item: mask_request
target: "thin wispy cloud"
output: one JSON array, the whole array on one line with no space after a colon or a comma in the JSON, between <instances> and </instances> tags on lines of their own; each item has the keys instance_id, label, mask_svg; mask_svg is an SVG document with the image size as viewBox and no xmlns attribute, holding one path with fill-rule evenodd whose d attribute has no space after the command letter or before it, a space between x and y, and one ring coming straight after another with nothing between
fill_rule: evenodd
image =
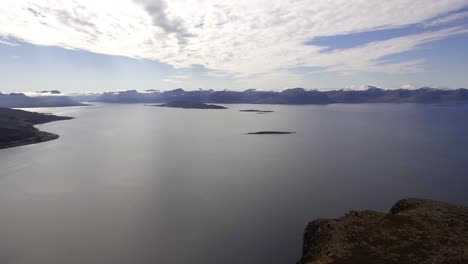
<instances>
[{"instance_id":1,"label":"thin wispy cloud","mask_svg":"<svg viewBox=\"0 0 468 264\"><path fill-rule=\"evenodd\" d=\"M405 85L401 85L400 88L403 89L415 89L416 87L410 84L403 84Z\"/></svg>"},{"instance_id":2,"label":"thin wispy cloud","mask_svg":"<svg viewBox=\"0 0 468 264\"><path fill-rule=\"evenodd\" d=\"M18 44L10 42L3 40L0 39L0 45L14 46L18 46Z\"/></svg>"},{"instance_id":3,"label":"thin wispy cloud","mask_svg":"<svg viewBox=\"0 0 468 264\"><path fill-rule=\"evenodd\" d=\"M426 44L459 34L468 33L468 28L456 27L452 27L434 31L429 31L422 33L394 38L388 40L372 42L368 44L348 49L340 50L324 53L312 59L304 60L302 65L315 66L321 66L326 68L326 71L351 71L374 72L390 73L413 72L419 72L423 70L424 59L420 59L396 63L386 62L385 58L389 56L406 52L422 47Z\"/></svg>"},{"instance_id":4,"label":"thin wispy cloud","mask_svg":"<svg viewBox=\"0 0 468 264\"><path fill-rule=\"evenodd\" d=\"M464 11L466 12L461 12L448 15L447 16L435 19L432 20L426 23L423 23L423 27L433 27L445 25L450 23L458 21L468 17L468 11Z\"/></svg>"},{"instance_id":5,"label":"thin wispy cloud","mask_svg":"<svg viewBox=\"0 0 468 264\"><path fill-rule=\"evenodd\" d=\"M190 77L188 75L178 74L173 74L175 75L171 75L164 79L165 82L172 83L181 83L188 80Z\"/></svg>"},{"instance_id":6,"label":"thin wispy cloud","mask_svg":"<svg viewBox=\"0 0 468 264\"><path fill-rule=\"evenodd\" d=\"M456 12L468 5L467 0L442 0L429 3L425 0L400 0L379 2L342 0L332 1L320 0L316 1L302 0L293 1L241 0L236 1L208 0L191 1L187 0L133 0L107 1L85 0L66 1L62 0L5 0L6 4L0 5L0 36L14 38L37 45L53 46L88 51L95 53L148 59L168 64L177 69L199 65L213 72L213 76L230 76L242 83L257 85L272 83L290 86L303 84L303 74L291 71L298 67L313 67L325 72L363 72L396 74L425 71L426 58L413 58L401 61L388 60L390 56L412 51L446 38L467 33L467 25L450 26L450 22L459 20L467 16L468 12ZM352 48L328 50L326 46L303 44L315 38L357 34L362 32L400 28L419 24L426 25L421 31L410 34L372 42ZM167 81L180 81L180 79L168 77ZM437 30L430 29L437 25Z\"/></svg>"}]
</instances>

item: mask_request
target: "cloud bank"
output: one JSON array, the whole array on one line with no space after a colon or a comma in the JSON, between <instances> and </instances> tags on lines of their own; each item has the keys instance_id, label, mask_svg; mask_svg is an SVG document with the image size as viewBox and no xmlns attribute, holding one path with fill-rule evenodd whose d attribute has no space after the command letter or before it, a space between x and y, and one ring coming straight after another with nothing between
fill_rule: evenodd
<instances>
[{"instance_id":1,"label":"cloud bank","mask_svg":"<svg viewBox=\"0 0 468 264\"><path fill-rule=\"evenodd\" d=\"M432 42L468 32L467 26L450 26L450 22L466 17L467 12L453 13L468 5L466 0L442 0L436 1L416 0L372 1L334 0L296 0L292 1L250 0L225 1L221 0L130 0L108 1L84 0L3 0L0 9L0 38L13 38L37 45L57 46L70 49L84 50L96 53L154 60L179 68L202 66L219 76L229 76L251 85L260 85L265 82L273 82L286 85L300 84L303 75L290 70L302 67L309 67L328 72L373 72L393 74L419 72L424 70L425 58L394 62L388 60L389 56L414 50ZM307 41L320 37L354 34L363 32L398 28L418 24L425 25L421 32L368 43L351 48L328 50L326 46L306 45ZM0 39L0 44L12 44ZM181 78L169 78L168 81L176 81Z\"/></svg>"}]
</instances>

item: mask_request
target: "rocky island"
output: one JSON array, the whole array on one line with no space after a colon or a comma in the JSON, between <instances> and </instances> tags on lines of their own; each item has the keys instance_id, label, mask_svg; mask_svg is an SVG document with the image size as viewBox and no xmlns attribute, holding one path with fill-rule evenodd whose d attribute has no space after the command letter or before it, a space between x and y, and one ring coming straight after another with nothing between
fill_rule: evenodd
<instances>
[{"instance_id":1,"label":"rocky island","mask_svg":"<svg viewBox=\"0 0 468 264\"><path fill-rule=\"evenodd\" d=\"M212 104L207 104L199 102L185 101L174 101L168 103L156 105L152 105L150 106L166 107L175 108L194 109L227 109L226 107Z\"/></svg>"},{"instance_id":2,"label":"rocky island","mask_svg":"<svg viewBox=\"0 0 468 264\"><path fill-rule=\"evenodd\" d=\"M0 108L0 149L42 142L57 139L59 136L55 134L41 131L34 127L34 125L55 121L73 119L70 117L65 117L24 111L22 110L17 110L6 108Z\"/></svg>"},{"instance_id":3,"label":"rocky island","mask_svg":"<svg viewBox=\"0 0 468 264\"><path fill-rule=\"evenodd\" d=\"M346 264L357 263L362 264L391 263L424 264L457 264L468 263L468 208L430 200L418 199L405 199L397 202L387 214L369 210L363 211L352 211L341 218L332 220L318 219L308 224L304 236L302 257L297 264L323 264L327 263L340 264Z\"/></svg>"},{"instance_id":4,"label":"rocky island","mask_svg":"<svg viewBox=\"0 0 468 264\"><path fill-rule=\"evenodd\" d=\"M289 134L293 134L296 132L282 131L260 131L256 132L250 132L245 134L252 135L274 135Z\"/></svg>"},{"instance_id":5,"label":"rocky island","mask_svg":"<svg viewBox=\"0 0 468 264\"><path fill-rule=\"evenodd\" d=\"M275 111L267 110L263 110L251 109L247 109L245 110L238 110L241 112L249 112L261 114L266 113L271 113Z\"/></svg>"}]
</instances>

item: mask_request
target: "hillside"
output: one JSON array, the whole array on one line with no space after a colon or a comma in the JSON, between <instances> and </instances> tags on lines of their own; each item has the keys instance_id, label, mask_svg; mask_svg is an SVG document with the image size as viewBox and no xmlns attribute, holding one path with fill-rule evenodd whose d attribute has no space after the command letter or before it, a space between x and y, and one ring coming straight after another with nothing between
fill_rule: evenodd
<instances>
[{"instance_id":1,"label":"hillside","mask_svg":"<svg viewBox=\"0 0 468 264\"><path fill-rule=\"evenodd\" d=\"M24 111L5 108L0 108L0 149L17 146L42 142L55 139L59 137L58 135L41 131L33 127L35 125L55 121L73 119L70 117L64 117L58 116Z\"/></svg>"}]
</instances>

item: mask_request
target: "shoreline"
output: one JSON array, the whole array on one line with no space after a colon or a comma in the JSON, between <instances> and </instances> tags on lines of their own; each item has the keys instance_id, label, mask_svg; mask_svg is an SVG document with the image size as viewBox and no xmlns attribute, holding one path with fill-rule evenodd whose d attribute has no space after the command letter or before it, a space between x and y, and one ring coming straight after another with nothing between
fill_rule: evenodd
<instances>
[{"instance_id":1,"label":"shoreline","mask_svg":"<svg viewBox=\"0 0 468 264\"><path fill-rule=\"evenodd\" d=\"M0 150L5 149L17 147L21 146L30 145L41 143L54 140L59 138L60 136L57 134L52 133L39 130L38 130L36 136L27 138L2 145L0 145Z\"/></svg>"},{"instance_id":2,"label":"shoreline","mask_svg":"<svg viewBox=\"0 0 468 264\"><path fill-rule=\"evenodd\" d=\"M0 108L0 149L4 149L26 145L35 144L57 139L61 136L50 132L42 131L33 126L56 121L68 120L73 119L73 117L59 116L15 109L5 108Z\"/></svg>"}]
</instances>

